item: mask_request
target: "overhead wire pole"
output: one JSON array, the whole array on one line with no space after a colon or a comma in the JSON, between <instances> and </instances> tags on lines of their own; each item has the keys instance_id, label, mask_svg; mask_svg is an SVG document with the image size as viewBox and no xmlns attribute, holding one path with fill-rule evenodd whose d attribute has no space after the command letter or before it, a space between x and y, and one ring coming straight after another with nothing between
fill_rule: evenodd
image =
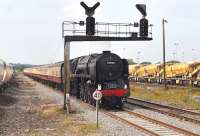
<instances>
[{"instance_id":1,"label":"overhead wire pole","mask_svg":"<svg viewBox=\"0 0 200 136\"><path fill-rule=\"evenodd\" d=\"M164 74L164 88L167 89L166 78L166 63L165 50L165 23L168 23L166 19L165 21L164 17L162 21L163 31L163 68L164 72L163 70Z\"/></svg>"}]
</instances>

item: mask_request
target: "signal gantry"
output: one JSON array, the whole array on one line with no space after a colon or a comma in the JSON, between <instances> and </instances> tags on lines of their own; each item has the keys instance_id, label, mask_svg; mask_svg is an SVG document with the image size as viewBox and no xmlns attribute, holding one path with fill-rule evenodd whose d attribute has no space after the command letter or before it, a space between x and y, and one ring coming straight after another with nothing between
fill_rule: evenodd
<instances>
[{"instance_id":1,"label":"signal gantry","mask_svg":"<svg viewBox=\"0 0 200 136\"><path fill-rule=\"evenodd\" d=\"M149 27L153 28L152 27L151 23L149 26L148 20L146 18L147 14L146 9L146 5L144 4L136 4L136 8L141 12L142 16L142 17L139 22L129 23L112 23L100 22L96 22L94 17L93 16L97 7L99 7L100 3L98 1L94 6L90 7L88 6L83 2L79 3L85 10L85 14L87 15L86 20L87 21L77 21L79 22L73 21L64 21L62 25L62 34L66 41L147 41L152 40L152 29L149 29Z\"/></svg>"}]
</instances>

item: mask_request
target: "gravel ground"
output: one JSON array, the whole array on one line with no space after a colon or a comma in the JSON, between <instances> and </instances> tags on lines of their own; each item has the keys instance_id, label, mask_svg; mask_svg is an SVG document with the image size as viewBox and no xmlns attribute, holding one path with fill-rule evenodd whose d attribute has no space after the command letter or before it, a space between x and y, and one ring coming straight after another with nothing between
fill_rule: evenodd
<instances>
[{"instance_id":1,"label":"gravel ground","mask_svg":"<svg viewBox=\"0 0 200 136\"><path fill-rule=\"evenodd\" d=\"M96 116L96 112L89 106L71 97L71 102L73 113L67 116L66 116L62 110L63 97L62 93L51 88L36 82L31 79L19 74L16 78L16 84L6 90L6 93L0 94L0 136L55 136L59 135L74 136L80 136L84 135L91 136L141 136L145 135L133 128L128 125L124 124L109 117L102 113L99 113L99 117L100 127L98 130L95 129L86 133L85 132L87 129L88 124L95 124ZM59 107L61 109L56 109L55 108ZM51 107L54 107L53 111ZM84 132L79 132L79 130L82 131Z\"/></svg>"},{"instance_id":2,"label":"gravel ground","mask_svg":"<svg viewBox=\"0 0 200 136\"><path fill-rule=\"evenodd\" d=\"M112 118L100 112L99 113L99 122L101 130L104 131L104 135L107 136L143 136L146 134L142 134L141 132L139 132L132 127L115 120ZM86 118L92 121L96 120L96 111L92 108L87 106L87 104L85 104L82 102L77 102L77 100L75 99L73 99L72 102L77 104L75 105L82 108L83 111L84 109L83 116Z\"/></svg>"},{"instance_id":3,"label":"gravel ground","mask_svg":"<svg viewBox=\"0 0 200 136\"><path fill-rule=\"evenodd\" d=\"M132 105L130 106L132 110L130 111L133 111L137 113L141 114L154 119L165 122L169 124L171 124L177 127L182 128L188 130L197 134L200 134L200 125L199 125L185 121L178 119L174 117L169 116L159 113L149 110L144 109L136 106L132 106ZM128 103L126 106L125 104L125 107L129 107Z\"/></svg>"}]
</instances>

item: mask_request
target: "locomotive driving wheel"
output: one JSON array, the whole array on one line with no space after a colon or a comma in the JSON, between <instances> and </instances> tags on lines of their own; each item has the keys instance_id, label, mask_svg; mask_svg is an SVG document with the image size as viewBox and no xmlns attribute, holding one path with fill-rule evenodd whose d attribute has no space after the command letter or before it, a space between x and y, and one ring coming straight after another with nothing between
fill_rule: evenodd
<instances>
[{"instance_id":1,"label":"locomotive driving wheel","mask_svg":"<svg viewBox=\"0 0 200 136\"><path fill-rule=\"evenodd\" d=\"M87 95L87 100L90 105L91 94L90 96L90 90L88 90ZM87 87L87 89L88 89L88 88Z\"/></svg>"},{"instance_id":2,"label":"locomotive driving wheel","mask_svg":"<svg viewBox=\"0 0 200 136\"><path fill-rule=\"evenodd\" d=\"M82 85L80 85L80 98L83 102L84 100L84 91Z\"/></svg>"},{"instance_id":3,"label":"locomotive driving wheel","mask_svg":"<svg viewBox=\"0 0 200 136\"><path fill-rule=\"evenodd\" d=\"M90 96L91 100L90 98L90 104L94 106L96 106L96 102L94 98L93 99L93 94L95 90L95 86L91 86L90 93L91 98Z\"/></svg>"},{"instance_id":4,"label":"locomotive driving wheel","mask_svg":"<svg viewBox=\"0 0 200 136\"><path fill-rule=\"evenodd\" d=\"M92 94L93 94L91 90L88 92L88 103L91 105L93 105L94 101Z\"/></svg>"},{"instance_id":5,"label":"locomotive driving wheel","mask_svg":"<svg viewBox=\"0 0 200 136\"><path fill-rule=\"evenodd\" d=\"M84 93L84 102L88 103L86 102L89 102L87 100L87 96L85 92Z\"/></svg>"},{"instance_id":6,"label":"locomotive driving wheel","mask_svg":"<svg viewBox=\"0 0 200 136\"><path fill-rule=\"evenodd\" d=\"M83 93L81 89L80 94L80 99L83 100Z\"/></svg>"}]
</instances>

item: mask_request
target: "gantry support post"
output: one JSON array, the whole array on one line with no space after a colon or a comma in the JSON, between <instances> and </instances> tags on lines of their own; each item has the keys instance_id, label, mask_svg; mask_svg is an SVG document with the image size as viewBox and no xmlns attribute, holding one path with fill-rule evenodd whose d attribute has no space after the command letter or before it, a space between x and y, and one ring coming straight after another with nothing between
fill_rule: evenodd
<instances>
[{"instance_id":1,"label":"gantry support post","mask_svg":"<svg viewBox=\"0 0 200 136\"><path fill-rule=\"evenodd\" d=\"M69 96L70 88L70 58L69 60L70 54L70 43L69 41L65 41L64 46L64 110L68 111L67 112L68 115L70 111L70 94Z\"/></svg>"}]
</instances>

